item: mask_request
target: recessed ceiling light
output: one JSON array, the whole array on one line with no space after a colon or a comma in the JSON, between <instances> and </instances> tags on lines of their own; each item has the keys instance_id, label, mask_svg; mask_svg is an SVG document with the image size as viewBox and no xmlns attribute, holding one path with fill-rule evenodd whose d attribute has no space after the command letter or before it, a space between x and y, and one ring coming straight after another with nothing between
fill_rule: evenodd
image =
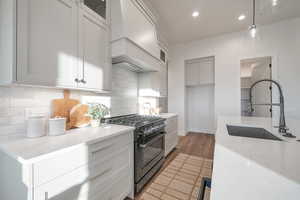
<instances>
[{"instance_id":1,"label":"recessed ceiling light","mask_svg":"<svg viewBox=\"0 0 300 200\"><path fill-rule=\"evenodd\" d=\"M198 11L194 11L192 14L193 17L195 18L199 16L199 12Z\"/></svg>"},{"instance_id":2,"label":"recessed ceiling light","mask_svg":"<svg viewBox=\"0 0 300 200\"><path fill-rule=\"evenodd\" d=\"M244 20L246 17L246 16L242 14L242 15L239 16L238 19L240 21Z\"/></svg>"},{"instance_id":3,"label":"recessed ceiling light","mask_svg":"<svg viewBox=\"0 0 300 200\"><path fill-rule=\"evenodd\" d=\"M278 0L272 0L272 6L277 6L278 4Z\"/></svg>"}]
</instances>

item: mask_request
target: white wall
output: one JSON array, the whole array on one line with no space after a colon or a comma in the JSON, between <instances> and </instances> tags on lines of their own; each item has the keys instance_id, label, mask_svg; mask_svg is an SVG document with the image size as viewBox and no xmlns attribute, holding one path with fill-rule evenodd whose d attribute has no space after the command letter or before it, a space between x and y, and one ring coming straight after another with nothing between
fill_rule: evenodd
<instances>
[{"instance_id":1,"label":"white wall","mask_svg":"<svg viewBox=\"0 0 300 200\"><path fill-rule=\"evenodd\" d=\"M169 64L169 98L168 107L170 112L178 113L179 117L179 134L184 135L186 130L185 119L185 110L184 61L190 59L211 56L215 56L215 103L217 115L240 115L240 60L248 58L272 56L273 68L273 73L278 75L274 79L279 80L282 85L286 99L286 113L287 117L300 119L300 97L299 93L300 77L300 64L299 60L300 56L300 18L293 19L262 27L259 25L258 37L253 39L249 36L248 31L233 33L210 38L185 44L178 44L170 47L171 60Z\"/></svg>"}]
</instances>

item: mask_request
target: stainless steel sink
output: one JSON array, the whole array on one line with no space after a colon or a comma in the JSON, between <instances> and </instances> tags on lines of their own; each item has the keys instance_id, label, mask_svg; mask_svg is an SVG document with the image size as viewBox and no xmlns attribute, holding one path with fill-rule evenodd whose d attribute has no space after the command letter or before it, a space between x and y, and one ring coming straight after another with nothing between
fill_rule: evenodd
<instances>
[{"instance_id":1,"label":"stainless steel sink","mask_svg":"<svg viewBox=\"0 0 300 200\"><path fill-rule=\"evenodd\" d=\"M248 127L237 126L227 125L228 134L232 136L246 137L263 139L272 140L282 141L281 139L275 136L266 130L262 128Z\"/></svg>"}]
</instances>

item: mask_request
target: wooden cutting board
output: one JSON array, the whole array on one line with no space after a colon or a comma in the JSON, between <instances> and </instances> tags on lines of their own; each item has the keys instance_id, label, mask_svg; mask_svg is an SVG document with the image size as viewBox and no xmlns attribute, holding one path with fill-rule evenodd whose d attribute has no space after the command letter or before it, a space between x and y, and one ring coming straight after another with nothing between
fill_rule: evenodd
<instances>
[{"instance_id":1,"label":"wooden cutting board","mask_svg":"<svg viewBox=\"0 0 300 200\"><path fill-rule=\"evenodd\" d=\"M54 99L52 102L52 108L53 110L52 117L62 117L66 118L67 125L67 129L68 129L72 128L69 126L70 120L70 112L73 107L81 103L79 102L81 101L74 99L70 99L70 91L68 90L64 90L64 98L62 99Z\"/></svg>"},{"instance_id":2,"label":"wooden cutting board","mask_svg":"<svg viewBox=\"0 0 300 200\"><path fill-rule=\"evenodd\" d=\"M88 116L87 115L89 107L88 105L81 104L77 104L79 105L74 106L70 112L70 127L73 128L79 128L88 126L90 123L91 118Z\"/></svg>"}]
</instances>

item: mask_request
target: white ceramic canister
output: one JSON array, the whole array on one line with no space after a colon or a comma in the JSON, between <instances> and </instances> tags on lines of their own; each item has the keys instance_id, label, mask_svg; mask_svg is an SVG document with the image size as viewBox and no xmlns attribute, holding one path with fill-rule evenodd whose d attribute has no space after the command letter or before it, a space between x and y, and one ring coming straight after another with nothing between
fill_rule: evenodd
<instances>
[{"instance_id":1,"label":"white ceramic canister","mask_svg":"<svg viewBox=\"0 0 300 200\"><path fill-rule=\"evenodd\" d=\"M66 130L66 118L52 118L50 119L49 120L49 128L48 135L51 136L56 136L65 134Z\"/></svg>"},{"instance_id":2,"label":"white ceramic canister","mask_svg":"<svg viewBox=\"0 0 300 200\"><path fill-rule=\"evenodd\" d=\"M45 136L46 134L46 120L45 116L30 116L32 117L28 117L27 122L27 137L31 138L35 138Z\"/></svg>"}]
</instances>

